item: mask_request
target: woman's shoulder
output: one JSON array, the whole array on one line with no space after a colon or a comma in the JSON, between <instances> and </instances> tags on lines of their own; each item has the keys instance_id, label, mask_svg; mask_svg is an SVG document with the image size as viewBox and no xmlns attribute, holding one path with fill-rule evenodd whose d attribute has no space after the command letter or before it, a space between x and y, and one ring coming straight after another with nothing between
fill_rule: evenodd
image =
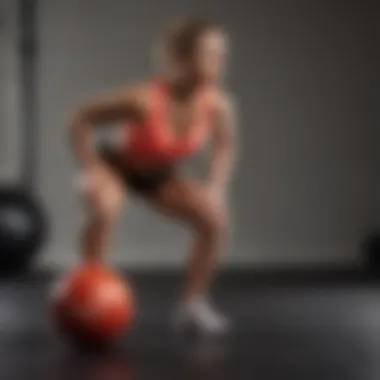
<instances>
[{"instance_id":1,"label":"woman's shoulder","mask_svg":"<svg viewBox=\"0 0 380 380\"><path fill-rule=\"evenodd\" d=\"M137 104L146 109L151 105L152 94L158 86L159 82L155 79L148 79L146 80L140 81L133 83L126 84L124 87L125 94Z\"/></svg>"}]
</instances>

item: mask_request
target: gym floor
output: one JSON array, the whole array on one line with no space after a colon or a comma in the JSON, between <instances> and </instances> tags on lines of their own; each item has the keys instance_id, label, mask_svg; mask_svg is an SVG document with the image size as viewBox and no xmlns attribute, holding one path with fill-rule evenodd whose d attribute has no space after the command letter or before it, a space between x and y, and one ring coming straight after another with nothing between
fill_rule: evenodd
<instances>
[{"instance_id":1,"label":"gym floor","mask_svg":"<svg viewBox=\"0 0 380 380\"><path fill-rule=\"evenodd\" d=\"M325 273L316 275L237 274L223 277L216 286L216 299L219 305L226 309L234 319L235 329L229 336L222 339L199 339L179 337L169 331L167 324L178 283L178 277L169 275L132 275L139 302L139 312L135 327L119 346L108 352L79 352L63 344L54 332L48 317L47 295L51 280L50 276L32 276L16 281L4 281L0 287L0 379L5 380L37 379L42 380L79 379L102 380L215 379L245 379L270 380L274 379L333 380L378 380L380 376L380 289L376 282L367 280L356 274L340 276Z\"/></svg>"}]
</instances>

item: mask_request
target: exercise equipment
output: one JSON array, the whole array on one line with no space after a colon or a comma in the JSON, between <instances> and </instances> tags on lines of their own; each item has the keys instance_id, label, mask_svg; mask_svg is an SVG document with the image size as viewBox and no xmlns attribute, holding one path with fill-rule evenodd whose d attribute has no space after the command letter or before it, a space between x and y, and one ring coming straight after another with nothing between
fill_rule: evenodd
<instances>
[{"instance_id":1,"label":"exercise equipment","mask_svg":"<svg viewBox=\"0 0 380 380\"><path fill-rule=\"evenodd\" d=\"M24 192L21 188L6 188L0 188L0 273L3 275L16 273L30 267L40 247L46 236L46 230L45 219L38 202L28 192Z\"/></svg>"},{"instance_id":2,"label":"exercise equipment","mask_svg":"<svg viewBox=\"0 0 380 380\"><path fill-rule=\"evenodd\" d=\"M364 242L363 247L365 258L366 265L371 274L375 275L376 277L380 277L380 231L375 231L368 236Z\"/></svg>"},{"instance_id":3,"label":"exercise equipment","mask_svg":"<svg viewBox=\"0 0 380 380\"><path fill-rule=\"evenodd\" d=\"M37 95L36 91L37 25L36 17L37 11L37 0L18 0L19 43L21 102L22 157L21 178L18 184L0 185L0 275L11 275L18 274L30 268L38 252L47 236L47 222L45 214L36 192L37 168L36 168L38 145Z\"/></svg>"},{"instance_id":4,"label":"exercise equipment","mask_svg":"<svg viewBox=\"0 0 380 380\"><path fill-rule=\"evenodd\" d=\"M56 283L52 290L52 311L54 323L63 336L75 343L97 345L107 344L122 336L123 332L131 326L134 314L134 303L133 294L130 286L111 270L101 265L87 265L72 272Z\"/></svg>"}]
</instances>

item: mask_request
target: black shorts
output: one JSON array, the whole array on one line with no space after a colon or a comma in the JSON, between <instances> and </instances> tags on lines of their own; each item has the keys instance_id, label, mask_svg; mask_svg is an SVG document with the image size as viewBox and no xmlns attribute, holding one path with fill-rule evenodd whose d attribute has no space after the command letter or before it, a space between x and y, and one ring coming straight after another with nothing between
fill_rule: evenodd
<instances>
[{"instance_id":1,"label":"black shorts","mask_svg":"<svg viewBox=\"0 0 380 380\"><path fill-rule=\"evenodd\" d=\"M169 165L149 170L136 170L127 168L127 165L122 165L120 156L116 153L110 150L104 149L100 149L100 155L105 162L120 176L127 187L133 191L141 195L153 195L169 182L175 175L175 169L174 165Z\"/></svg>"}]
</instances>

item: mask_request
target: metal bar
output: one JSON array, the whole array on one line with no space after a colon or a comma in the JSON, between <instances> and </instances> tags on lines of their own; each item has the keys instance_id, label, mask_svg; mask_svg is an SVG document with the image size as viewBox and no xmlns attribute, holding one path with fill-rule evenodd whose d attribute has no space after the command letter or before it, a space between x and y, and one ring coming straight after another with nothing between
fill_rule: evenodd
<instances>
[{"instance_id":1,"label":"metal bar","mask_svg":"<svg viewBox=\"0 0 380 380\"><path fill-rule=\"evenodd\" d=\"M37 164L38 142L39 138L38 133L38 107L36 86L37 82L37 41L38 37L37 22L37 12L38 0L19 0L19 45L21 97L21 112L22 150L21 154L23 155L21 173L21 183L28 188L35 189L37 178Z\"/></svg>"}]
</instances>

